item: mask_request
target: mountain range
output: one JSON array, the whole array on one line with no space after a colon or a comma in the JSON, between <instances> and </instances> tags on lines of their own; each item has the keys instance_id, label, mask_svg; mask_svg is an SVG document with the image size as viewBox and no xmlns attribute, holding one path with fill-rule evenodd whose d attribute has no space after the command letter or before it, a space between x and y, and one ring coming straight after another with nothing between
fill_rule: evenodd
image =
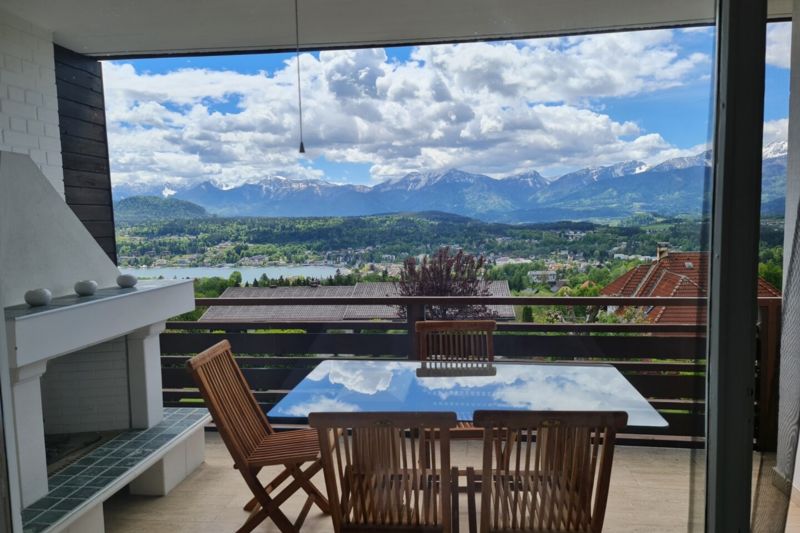
<instances>
[{"instance_id":1,"label":"mountain range","mask_svg":"<svg viewBox=\"0 0 800 533\"><path fill-rule=\"evenodd\" d=\"M711 155L709 151L690 157L673 158L653 166L637 161L628 161L610 165L582 169L554 178L545 178L535 169L500 179L456 169L426 172L414 172L370 186L342 184L316 179L294 179L281 176L269 176L258 182L230 188L221 187L209 181L175 191L157 187L152 188L118 185L114 187L115 200L144 195L163 196L165 192L176 199L192 202L219 216L352 216L396 212L443 211L490 221L514 223L566 220L604 220L624 218L637 213L646 212L668 215L698 215L708 210ZM762 199L764 214L783 215L786 169L786 143L771 143L764 149Z\"/></svg>"}]
</instances>

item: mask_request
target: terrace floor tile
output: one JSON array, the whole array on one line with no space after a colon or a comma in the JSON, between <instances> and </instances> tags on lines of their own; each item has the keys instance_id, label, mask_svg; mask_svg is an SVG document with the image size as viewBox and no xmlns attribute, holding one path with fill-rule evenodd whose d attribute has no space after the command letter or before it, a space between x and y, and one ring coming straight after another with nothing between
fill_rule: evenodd
<instances>
[{"instance_id":1,"label":"terrace floor tile","mask_svg":"<svg viewBox=\"0 0 800 533\"><path fill-rule=\"evenodd\" d=\"M232 468L232 461L217 433L206 432L206 462L165 497L134 496L122 491L107 501L104 509L107 532L112 533L142 532L154 533L209 532L234 531L244 523L248 515L241 507L251 496L241 476ZM689 523L702 524L702 517L690 517L690 495L694 495L702 509L703 493L691 488L692 470L702 476L703 450L697 450L619 446L615 454L610 494L604 532L685 532ZM451 464L460 466L480 465L482 444L478 441L453 441ZM305 522L302 532L327 533L332 530L330 517L321 513L314 507ZM296 493L282 507L291 520L296 516L305 500L304 494ZM466 495L460 501L462 533L468 531L466 520ZM268 519L254 531L262 533L279 531ZM267 468L261 477L264 481L277 473L277 468ZM325 487L321 472L313 480L318 486Z\"/></svg>"}]
</instances>

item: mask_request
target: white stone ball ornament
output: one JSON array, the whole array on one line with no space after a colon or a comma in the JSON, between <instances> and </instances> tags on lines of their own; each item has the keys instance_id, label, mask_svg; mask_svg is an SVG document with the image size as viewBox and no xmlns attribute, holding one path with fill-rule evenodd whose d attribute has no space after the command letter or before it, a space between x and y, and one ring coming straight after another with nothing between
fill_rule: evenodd
<instances>
[{"instance_id":1,"label":"white stone ball ornament","mask_svg":"<svg viewBox=\"0 0 800 533\"><path fill-rule=\"evenodd\" d=\"M122 288L132 288L137 284L138 280L135 275L129 274L120 274L116 279L118 286Z\"/></svg>"},{"instance_id":2,"label":"white stone ball ornament","mask_svg":"<svg viewBox=\"0 0 800 533\"><path fill-rule=\"evenodd\" d=\"M27 304L33 307L48 305L52 299L52 295L51 291L45 288L38 288L27 291L24 295L24 299Z\"/></svg>"},{"instance_id":3,"label":"white stone ball ornament","mask_svg":"<svg viewBox=\"0 0 800 533\"><path fill-rule=\"evenodd\" d=\"M98 286L96 281L92 280L83 280L77 282L74 286L74 291L80 296L88 296L93 295L96 291Z\"/></svg>"}]
</instances>

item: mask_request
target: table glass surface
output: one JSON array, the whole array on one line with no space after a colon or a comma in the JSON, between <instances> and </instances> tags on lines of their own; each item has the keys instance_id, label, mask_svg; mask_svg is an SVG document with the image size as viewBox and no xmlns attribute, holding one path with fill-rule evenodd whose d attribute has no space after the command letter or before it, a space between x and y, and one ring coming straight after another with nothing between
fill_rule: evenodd
<instances>
[{"instance_id":1,"label":"table glass surface","mask_svg":"<svg viewBox=\"0 0 800 533\"><path fill-rule=\"evenodd\" d=\"M320 364L269 411L268 418L275 423L304 423L311 412L430 411L454 411L460 421L471 421L475 410L484 409L624 411L629 415L628 426L667 427L666 421L615 367L610 365L596 364L500 363L472 370L430 368L418 362L404 361L341 361L327 360Z\"/></svg>"}]
</instances>

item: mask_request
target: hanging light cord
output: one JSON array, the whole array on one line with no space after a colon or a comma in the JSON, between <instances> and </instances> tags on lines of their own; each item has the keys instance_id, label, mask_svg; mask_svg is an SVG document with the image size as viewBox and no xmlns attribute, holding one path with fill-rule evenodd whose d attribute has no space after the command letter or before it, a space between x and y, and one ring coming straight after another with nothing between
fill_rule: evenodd
<instances>
[{"instance_id":1,"label":"hanging light cord","mask_svg":"<svg viewBox=\"0 0 800 533\"><path fill-rule=\"evenodd\" d=\"M305 154L305 150L303 140L303 127L302 104L301 88L300 65L299 29L298 0L294 0L295 16L296 49L297 81L298 102L299 122L300 143L299 152Z\"/></svg>"}]
</instances>

